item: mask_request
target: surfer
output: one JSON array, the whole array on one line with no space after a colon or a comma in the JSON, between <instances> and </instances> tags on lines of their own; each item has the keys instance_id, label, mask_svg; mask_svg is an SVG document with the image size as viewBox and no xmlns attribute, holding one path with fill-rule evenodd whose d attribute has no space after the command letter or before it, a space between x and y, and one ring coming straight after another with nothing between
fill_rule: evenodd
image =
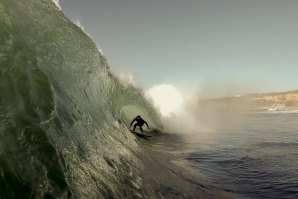
<instances>
[{"instance_id":1,"label":"surfer","mask_svg":"<svg viewBox=\"0 0 298 199\"><path fill-rule=\"evenodd\" d=\"M133 119L130 125L130 128L135 121L137 122L134 124L133 132L138 125L140 129L143 134L143 130L142 127L145 123L148 129L150 129L147 122L146 121L142 119L140 115L139 115Z\"/></svg>"}]
</instances>

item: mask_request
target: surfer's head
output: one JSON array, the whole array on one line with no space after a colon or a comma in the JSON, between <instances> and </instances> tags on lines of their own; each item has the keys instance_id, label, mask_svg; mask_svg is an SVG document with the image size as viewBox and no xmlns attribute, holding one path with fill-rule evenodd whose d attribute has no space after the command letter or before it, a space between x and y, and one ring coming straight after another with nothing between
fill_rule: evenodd
<instances>
[{"instance_id":1,"label":"surfer's head","mask_svg":"<svg viewBox=\"0 0 298 199\"><path fill-rule=\"evenodd\" d=\"M140 114L139 116L138 114L137 118L141 118Z\"/></svg>"}]
</instances>

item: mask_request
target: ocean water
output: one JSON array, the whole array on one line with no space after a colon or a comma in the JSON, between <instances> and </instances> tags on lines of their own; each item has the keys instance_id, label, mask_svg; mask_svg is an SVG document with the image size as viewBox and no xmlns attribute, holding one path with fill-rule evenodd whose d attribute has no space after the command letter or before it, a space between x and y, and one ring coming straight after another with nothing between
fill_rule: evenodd
<instances>
[{"instance_id":1,"label":"ocean water","mask_svg":"<svg viewBox=\"0 0 298 199\"><path fill-rule=\"evenodd\" d=\"M204 174L208 181L218 189L237 194L237 197L265 199L281 198L294 199L298 197L298 112L277 112L265 112L249 113L241 123L234 123L226 126L224 125L212 132L203 132L200 134L183 135L183 140L169 151L176 151L177 156L180 161L187 161L182 164L196 174Z\"/></svg>"},{"instance_id":2,"label":"ocean water","mask_svg":"<svg viewBox=\"0 0 298 199\"><path fill-rule=\"evenodd\" d=\"M297 198L297 113L257 113L243 124L223 125L211 132L200 131L196 134L175 134L163 131L159 115L149 102L144 98L143 91L128 85L124 85L110 72L108 62L84 31L67 19L51 0L0 0L0 183L0 198L160 198L240 198L244 197L257 198ZM152 136L145 139L129 132L129 123L134 116L141 114L153 130L145 133Z\"/></svg>"},{"instance_id":3,"label":"ocean water","mask_svg":"<svg viewBox=\"0 0 298 199\"><path fill-rule=\"evenodd\" d=\"M160 126L159 117L151 106L143 97L142 91L127 85L123 85L110 73L107 61L97 49L94 43L82 30L65 17L51 0L0 0L0 155L0 198L143 198L147 190L142 181L141 174L143 165L135 154L143 153L134 135L132 135L127 126L133 116L140 114L149 122L153 129Z\"/></svg>"}]
</instances>

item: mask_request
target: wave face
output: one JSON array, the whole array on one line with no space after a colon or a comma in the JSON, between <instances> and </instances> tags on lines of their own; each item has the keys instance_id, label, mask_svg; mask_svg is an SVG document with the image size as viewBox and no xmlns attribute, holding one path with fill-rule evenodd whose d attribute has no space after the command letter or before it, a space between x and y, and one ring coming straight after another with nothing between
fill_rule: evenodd
<instances>
[{"instance_id":1,"label":"wave face","mask_svg":"<svg viewBox=\"0 0 298 199\"><path fill-rule=\"evenodd\" d=\"M140 177L141 161L137 159L136 153L141 151L133 135L129 132L127 126L134 115L140 114L154 127L161 127L158 117L151 105L144 99L141 91L132 87L122 85L109 71L109 67L105 58L98 51L94 43L86 36L82 30L65 17L51 0L2 0L0 4L0 85L1 89L0 108L0 198L137 198L142 197L142 178Z\"/></svg>"}]
</instances>

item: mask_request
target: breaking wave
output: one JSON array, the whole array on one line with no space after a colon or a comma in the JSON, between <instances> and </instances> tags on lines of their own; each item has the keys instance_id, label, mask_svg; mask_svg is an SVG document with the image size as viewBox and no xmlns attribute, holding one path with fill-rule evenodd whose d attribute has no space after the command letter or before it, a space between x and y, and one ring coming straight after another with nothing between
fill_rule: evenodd
<instances>
[{"instance_id":1,"label":"breaking wave","mask_svg":"<svg viewBox=\"0 0 298 199\"><path fill-rule=\"evenodd\" d=\"M0 85L1 89L0 108L0 198L128 198L140 198L144 192L140 172L142 165L135 154L141 151L133 135L129 132L127 126L134 115L141 114L154 128L159 128L161 124L155 111L148 102L144 99L142 91L131 86L124 86L110 73L107 61L99 51L89 37L78 27L65 17L51 0L5 0L0 2Z\"/></svg>"}]
</instances>

